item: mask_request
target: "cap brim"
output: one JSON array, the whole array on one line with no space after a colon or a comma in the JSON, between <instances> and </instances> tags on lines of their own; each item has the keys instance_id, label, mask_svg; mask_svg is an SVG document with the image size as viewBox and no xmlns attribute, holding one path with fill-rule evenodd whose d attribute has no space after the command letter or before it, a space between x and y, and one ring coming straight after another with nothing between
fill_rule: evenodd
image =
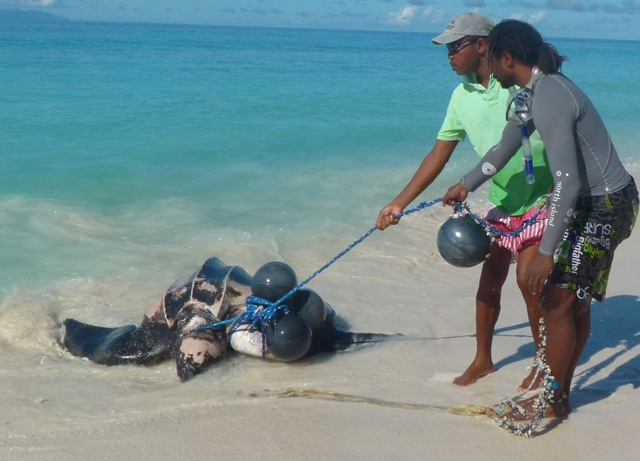
<instances>
[{"instance_id":1,"label":"cap brim","mask_svg":"<svg viewBox=\"0 0 640 461\"><path fill-rule=\"evenodd\" d=\"M437 44L444 44L451 43L461 38L467 36L464 34L454 33L447 31L432 39L432 43Z\"/></svg>"}]
</instances>

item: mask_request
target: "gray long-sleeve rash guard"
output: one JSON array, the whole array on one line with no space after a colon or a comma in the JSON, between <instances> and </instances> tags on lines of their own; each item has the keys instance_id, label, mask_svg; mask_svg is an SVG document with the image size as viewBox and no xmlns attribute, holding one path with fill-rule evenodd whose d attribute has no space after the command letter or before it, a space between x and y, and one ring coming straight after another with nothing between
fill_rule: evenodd
<instances>
[{"instance_id":1,"label":"gray long-sleeve rash guard","mask_svg":"<svg viewBox=\"0 0 640 461\"><path fill-rule=\"evenodd\" d=\"M603 121L590 100L572 81L560 74L543 75L535 85L531 112L533 121L530 129L537 129L546 149L549 166L554 178L554 186L550 201L550 216L539 250L542 255L552 255L560 242L572 218L578 196L600 196L618 191L629 183L630 176L620 161ZM488 151L480 163L461 179L466 190L474 191L504 166L521 146L520 130L516 122L509 121L504 130L500 142Z\"/></svg>"}]
</instances>

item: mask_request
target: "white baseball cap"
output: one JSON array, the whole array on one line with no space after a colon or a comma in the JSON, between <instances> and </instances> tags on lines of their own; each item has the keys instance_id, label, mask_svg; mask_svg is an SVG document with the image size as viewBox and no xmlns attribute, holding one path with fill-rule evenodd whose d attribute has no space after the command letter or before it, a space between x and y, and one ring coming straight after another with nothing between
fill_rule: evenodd
<instances>
[{"instance_id":1,"label":"white baseball cap","mask_svg":"<svg viewBox=\"0 0 640 461\"><path fill-rule=\"evenodd\" d=\"M465 36L477 36L484 37L488 36L494 24L492 20L481 14L473 12L466 12L455 17L449 24L444 32L431 40L435 44L444 44L451 43Z\"/></svg>"}]
</instances>

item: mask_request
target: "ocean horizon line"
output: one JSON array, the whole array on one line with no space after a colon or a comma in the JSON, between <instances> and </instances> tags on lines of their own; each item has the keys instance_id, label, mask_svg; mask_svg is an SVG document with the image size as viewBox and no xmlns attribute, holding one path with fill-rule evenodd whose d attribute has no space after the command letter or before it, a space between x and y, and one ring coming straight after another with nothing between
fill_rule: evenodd
<instances>
[{"instance_id":1,"label":"ocean horizon line","mask_svg":"<svg viewBox=\"0 0 640 461\"><path fill-rule=\"evenodd\" d=\"M71 22L76 23L157 26L184 27L223 28L258 30L281 30L304 31L361 33L423 35L438 35L441 30L427 31L407 30L387 28L372 29L366 28L343 28L291 26L224 24L196 23L186 22L142 21L137 20L129 21L74 19L35 9L5 8L0 8L0 22L17 19L23 24L54 23L58 22L63 23ZM591 42L604 42L635 43L640 42L640 39L618 39L614 38L572 37L549 36L545 39L551 42L556 40L565 41L581 40Z\"/></svg>"}]
</instances>

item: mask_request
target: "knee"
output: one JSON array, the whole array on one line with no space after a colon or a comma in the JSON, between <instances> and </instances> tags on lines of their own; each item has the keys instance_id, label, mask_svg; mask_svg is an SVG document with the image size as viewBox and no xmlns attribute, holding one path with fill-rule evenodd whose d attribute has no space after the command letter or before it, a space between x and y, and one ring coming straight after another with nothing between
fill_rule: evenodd
<instances>
[{"instance_id":1,"label":"knee","mask_svg":"<svg viewBox=\"0 0 640 461\"><path fill-rule=\"evenodd\" d=\"M491 255L485 262L482 269L478 289L478 293L489 294L492 296L500 297L502 287L506 280L509 272L510 260L504 256L504 252L492 252Z\"/></svg>"},{"instance_id":2,"label":"knee","mask_svg":"<svg viewBox=\"0 0 640 461\"><path fill-rule=\"evenodd\" d=\"M521 271L517 271L516 276L516 282L518 287L523 294L529 294L529 290L527 286L527 282L524 273Z\"/></svg>"},{"instance_id":3,"label":"knee","mask_svg":"<svg viewBox=\"0 0 640 461\"><path fill-rule=\"evenodd\" d=\"M552 284L547 283L540 299L540 304L541 308L545 313L545 315L561 316L568 315L572 316L575 308L580 304L576 302L576 295L574 291L566 288L560 288Z\"/></svg>"}]
</instances>

